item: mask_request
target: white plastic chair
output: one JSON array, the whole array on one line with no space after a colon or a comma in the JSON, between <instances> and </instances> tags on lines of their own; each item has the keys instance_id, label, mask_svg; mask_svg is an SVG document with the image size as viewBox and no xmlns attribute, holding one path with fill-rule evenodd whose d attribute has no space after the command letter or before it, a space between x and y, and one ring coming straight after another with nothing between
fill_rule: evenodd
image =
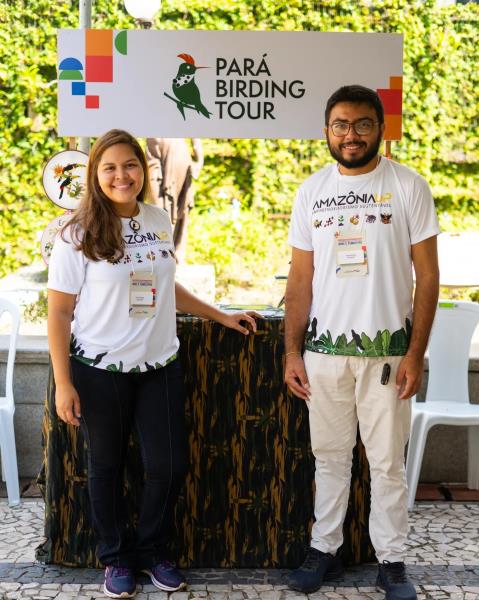
<instances>
[{"instance_id":1,"label":"white plastic chair","mask_svg":"<svg viewBox=\"0 0 479 600\"><path fill-rule=\"evenodd\" d=\"M2 471L2 479L6 482L8 499L9 505L18 505L20 501L18 472L13 419L15 409L13 391L13 373L18 333L20 322L20 315L19 310L16 305L6 299L0 298L0 318L4 312L10 313L11 321L11 332L10 337L6 371L5 396L0 398L0 448Z\"/></svg>"},{"instance_id":2,"label":"white plastic chair","mask_svg":"<svg viewBox=\"0 0 479 600\"><path fill-rule=\"evenodd\" d=\"M438 424L468 426L468 488L479 489L479 405L471 404L469 400L468 379L469 358L471 341L474 331L479 321L479 304L461 301L439 301L429 343L429 377L425 402L420 402L414 397L412 403L412 419L406 466L406 475L408 486L408 510L413 508L428 431L433 426Z\"/></svg>"}]
</instances>

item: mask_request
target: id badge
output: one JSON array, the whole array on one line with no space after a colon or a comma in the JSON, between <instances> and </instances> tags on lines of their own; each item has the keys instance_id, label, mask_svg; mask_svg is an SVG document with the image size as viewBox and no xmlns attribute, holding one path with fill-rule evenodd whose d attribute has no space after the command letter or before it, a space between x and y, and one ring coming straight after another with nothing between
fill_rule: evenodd
<instances>
[{"instance_id":1,"label":"id badge","mask_svg":"<svg viewBox=\"0 0 479 600\"><path fill-rule=\"evenodd\" d=\"M336 275L341 278L348 277L359 277L368 275L367 250L364 235L361 231L348 234L342 234L338 233L335 239L336 247Z\"/></svg>"},{"instance_id":2,"label":"id badge","mask_svg":"<svg viewBox=\"0 0 479 600\"><path fill-rule=\"evenodd\" d=\"M130 272L129 295L129 316L132 318L153 318L156 308L156 297L155 274L148 272Z\"/></svg>"}]
</instances>

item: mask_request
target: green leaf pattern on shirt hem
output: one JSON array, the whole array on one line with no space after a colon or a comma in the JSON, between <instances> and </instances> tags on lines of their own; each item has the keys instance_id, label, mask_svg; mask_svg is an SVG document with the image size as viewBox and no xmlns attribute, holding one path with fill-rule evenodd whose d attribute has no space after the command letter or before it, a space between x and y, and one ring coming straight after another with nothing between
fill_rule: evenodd
<instances>
[{"instance_id":1,"label":"green leaf pattern on shirt hem","mask_svg":"<svg viewBox=\"0 0 479 600\"><path fill-rule=\"evenodd\" d=\"M137 365L129 370L128 373L138 373L160 369L160 368L164 367L175 360L179 354L176 353L170 357L163 363L155 362L154 366L149 364L150 363L145 362L146 371L142 371L140 365ZM127 372L123 370L123 363L121 360L118 365L116 364L111 364L106 367L106 370L113 372Z\"/></svg>"},{"instance_id":2,"label":"green leaf pattern on shirt hem","mask_svg":"<svg viewBox=\"0 0 479 600\"><path fill-rule=\"evenodd\" d=\"M81 345L72 334L70 344L70 356L82 363L89 366L97 366L108 353L109 352L100 353L94 358L85 357ZM144 364L146 368L145 372L159 369L174 361L177 357L179 353L175 353L163 363L157 362L153 365L146 362ZM113 363L106 366L107 371L120 373L127 372L124 369L123 361L121 361L117 364ZM140 373L142 372L140 364L127 371L129 373Z\"/></svg>"},{"instance_id":3,"label":"green leaf pattern on shirt hem","mask_svg":"<svg viewBox=\"0 0 479 600\"><path fill-rule=\"evenodd\" d=\"M73 334L72 333L70 341L70 355L77 360L82 363L89 366L95 366L99 364L103 358L108 352L97 354L95 358L89 358L84 356L84 351Z\"/></svg>"},{"instance_id":4,"label":"green leaf pattern on shirt hem","mask_svg":"<svg viewBox=\"0 0 479 600\"><path fill-rule=\"evenodd\" d=\"M311 329L308 330L305 337L305 349L314 352L335 355L357 356L368 357L401 356L406 354L409 344L412 328L410 320L406 319L404 327L396 331L391 334L387 329L378 331L373 340L364 332L360 334L351 329L352 337L348 340L346 334L342 333L334 341L329 330L317 336L315 323L316 319L313 319Z\"/></svg>"}]
</instances>

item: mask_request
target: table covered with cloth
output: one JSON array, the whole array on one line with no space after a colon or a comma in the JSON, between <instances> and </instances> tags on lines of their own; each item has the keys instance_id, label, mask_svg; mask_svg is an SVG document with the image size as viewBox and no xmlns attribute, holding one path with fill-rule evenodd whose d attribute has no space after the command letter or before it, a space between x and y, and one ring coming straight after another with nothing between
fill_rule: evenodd
<instances>
[{"instance_id":1,"label":"table covered with cloth","mask_svg":"<svg viewBox=\"0 0 479 600\"><path fill-rule=\"evenodd\" d=\"M257 334L245 336L215 323L188 316L178 316L177 325L186 389L186 421L188 433L190 468L175 509L175 532L170 552L180 567L265 568L294 568L302 561L313 521L314 461L310 449L307 407L303 401L290 395L283 382L284 324L282 316L270 316L258 321ZM45 501L45 541L38 547L36 557L42 562L82 567L98 567L89 508L86 449L81 431L56 418L54 381L50 370L43 427L44 462L38 479ZM370 561L375 557L368 533L370 483L368 465L363 445L359 439L354 450L349 504L344 526L344 542L341 552L346 564ZM124 494L131 518L128 527L134 526L143 476L139 449L132 433L127 460Z\"/></svg>"}]
</instances>

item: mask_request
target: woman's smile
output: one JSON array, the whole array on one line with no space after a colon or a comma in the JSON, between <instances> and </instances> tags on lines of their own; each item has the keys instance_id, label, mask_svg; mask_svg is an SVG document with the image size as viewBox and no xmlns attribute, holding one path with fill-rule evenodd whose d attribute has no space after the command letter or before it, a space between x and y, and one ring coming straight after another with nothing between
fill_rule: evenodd
<instances>
[{"instance_id":1,"label":"woman's smile","mask_svg":"<svg viewBox=\"0 0 479 600\"><path fill-rule=\"evenodd\" d=\"M136 204L137 198L143 186L144 180L144 175L142 167L132 148L127 144L116 144L105 150L98 167L97 176L100 187L104 194L116 205L115 207L122 215L126 211L133 210Z\"/></svg>"}]
</instances>

